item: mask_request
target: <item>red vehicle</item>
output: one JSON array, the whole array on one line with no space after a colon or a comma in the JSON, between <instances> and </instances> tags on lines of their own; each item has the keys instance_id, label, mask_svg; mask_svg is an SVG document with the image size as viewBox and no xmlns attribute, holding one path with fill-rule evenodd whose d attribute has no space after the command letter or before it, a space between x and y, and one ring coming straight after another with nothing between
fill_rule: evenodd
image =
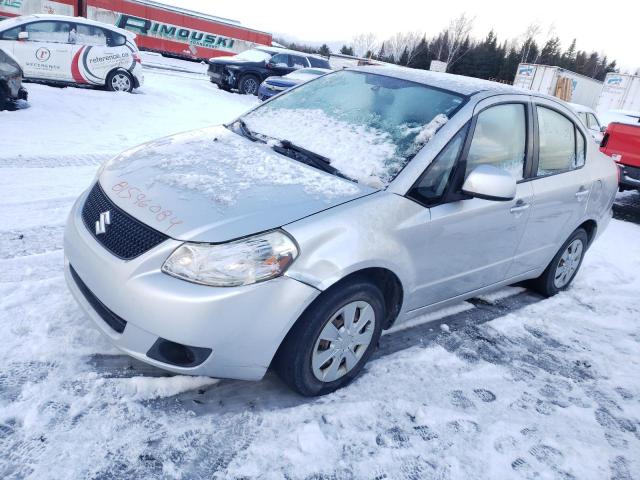
<instances>
[{"instance_id":1,"label":"red vehicle","mask_svg":"<svg viewBox=\"0 0 640 480\"><path fill-rule=\"evenodd\" d=\"M640 189L640 125L617 123L611 123L608 127L601 144L600 150L612 158L618 165L620 169L620 190L636 189Z\"/></svg>"},{"instance_id":2,"label":"red vehicle","mask_svg":"<svg viewBox=\"0 0 640 480\"><path fill-rule=\"evenodd\" d=\"M243 27L236 21L212 16L170 6L147 0L0 0L0 19L8 17L38 13L45 13L84 17L117 26L131 31L137 34L136 43L141 50L148 50L179 57L194 59L208 59L213 57L234 55L257 45L271 46L272 42L271 34Z\"/></svg>"}]
</instances>

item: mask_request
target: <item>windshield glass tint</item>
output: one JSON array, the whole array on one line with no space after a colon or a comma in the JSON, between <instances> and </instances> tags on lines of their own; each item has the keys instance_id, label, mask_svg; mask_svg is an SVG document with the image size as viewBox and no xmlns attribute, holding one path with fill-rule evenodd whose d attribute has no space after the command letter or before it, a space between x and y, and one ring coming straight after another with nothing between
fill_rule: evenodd
<instances>
[{"instance_id":1,"label":"windshield glass tint","mask_svg":"<svg viewBox=\"0 0 640 480\"><path fill-rule=\"evenodd\" d=\"M272 54L264 51L258 50L247 50L235 56L235 58L247 61L256 62L267 61L271 58Z\"/></svg>"},{"instance_id":2,"label":"windshield glass tint","mask_svg":"<svg viewBox=\"0 0 640 480\"><path fill-rule=\"evenodd\" d=\"M329 159L332 166L349 177L376 188L384 188L403 167L454 113L464 101L464 97L416 83L376 74L348 71L341 71L317 79L265 104L244 117L246 124L254 133L279 140L286 140Z\"/></svg>"}]
</instances>

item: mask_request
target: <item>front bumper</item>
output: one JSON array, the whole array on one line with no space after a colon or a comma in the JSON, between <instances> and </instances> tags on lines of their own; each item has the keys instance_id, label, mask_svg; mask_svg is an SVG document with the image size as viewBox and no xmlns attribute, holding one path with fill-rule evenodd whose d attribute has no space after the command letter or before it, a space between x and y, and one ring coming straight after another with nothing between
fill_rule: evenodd
<instances>
[{"instance_id":1,"label":"front bumper","mask_svg":"<svg viewBox=\"0 0 640 480\"><path fill-rule=\"evenodd\" d=\"M130 261L120 260L101 246L86 229L81 217L81 209L87 193L79 198L71 211L65 231L65 276L70 290L81 307L113 344L130 355L142 361L177 373L252 380L262 378L280 344L295 321L320 292L316 289L286 276L262 283L240 287L220 288L197 285L174 278L161 272L162 263L181 242L170 239ZM198 349L210 349L211 353L194 366L179 366L150 357L161 340ZM105 319L105 315L73 276L72 268L83 284L107 310L127 323L120 334Z\"/></svg>"}]
</instances>

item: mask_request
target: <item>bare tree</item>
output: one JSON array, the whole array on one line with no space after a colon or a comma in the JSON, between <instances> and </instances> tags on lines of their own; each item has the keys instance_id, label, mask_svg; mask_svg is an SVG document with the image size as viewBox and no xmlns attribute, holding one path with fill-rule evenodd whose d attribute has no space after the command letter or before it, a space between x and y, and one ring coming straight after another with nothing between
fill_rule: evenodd
<instances>
[{"instance_id":1,"label":"bare tree","mask_svg":"<svg viewBox=\"0 0 640 480\"><path fill-rule=\"evenodd\" d=\"M399 62L404 53L407 52L406 65L410 64L413 59L420 51L419 45L420 46L424 36L421 32L414 31L410 32L398 32L387 40L384 44L385 48L385 52L391 55L395 62Z\"/></svg>"},{"instance_id":2,"label":"bare tree","mask_svg":"<svg viewBox=\"0 0 640 480\"><path fill-rule=\"evenodd\" d=\"M438 58L447 63L447 68L455 63L460 57L460 48L465 40L469 35L473 27L475 17L470 17L465 13L463 13L451 21L444 35L446 41L441 43L441 50L444 46L447 55L443 55L444 52L439 52Z\"/></svg>"},{"instance_id":3,"label":"bare tree","mask_svg":"<svg viewBox=\"0 0 640 480\"><path fill-rule=\"evenodd\" d=\"M522 51L521 62L527 62L530 52L532 44L536 41L536 38L541 34L542 28L538 22L534 22L529 25L522 36L522 44L523 46ZM537 58L533 59L534 64Z\"/></svg>"},{"instance_id":4,"label":"bare tree","mask_svg":"<svg viewBox=\"0 0 640 480\"><path fill-rule=\"evenodd\" d=\"M381 43L378 37L375 33L371 32L366 32L354 36L351 43L353 45L354 53L357 56L362 57L366 56L369 52L373 53L377 53L380 48Z\"/></svg>"}]
</instances>

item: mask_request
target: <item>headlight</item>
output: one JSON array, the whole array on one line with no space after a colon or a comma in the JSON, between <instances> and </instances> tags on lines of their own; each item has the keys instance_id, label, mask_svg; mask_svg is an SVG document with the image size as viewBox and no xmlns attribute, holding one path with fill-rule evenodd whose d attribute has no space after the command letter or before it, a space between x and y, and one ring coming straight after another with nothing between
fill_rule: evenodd
<instances>
[{"instance_id":1,"label":"headlight","mask_svg":"<svg viewBox=\"0 0 640 480\"><path fill-rule=\"evenodd\" d=\"M164 263L162 271L175 277L188 281L205 285L223 287L247 285L277 277L283 274L298 255L298 250L292 239L281 231L275 231L223 244L216 244L186 243L177 248Z\"/></svg>"}]
</instances>

